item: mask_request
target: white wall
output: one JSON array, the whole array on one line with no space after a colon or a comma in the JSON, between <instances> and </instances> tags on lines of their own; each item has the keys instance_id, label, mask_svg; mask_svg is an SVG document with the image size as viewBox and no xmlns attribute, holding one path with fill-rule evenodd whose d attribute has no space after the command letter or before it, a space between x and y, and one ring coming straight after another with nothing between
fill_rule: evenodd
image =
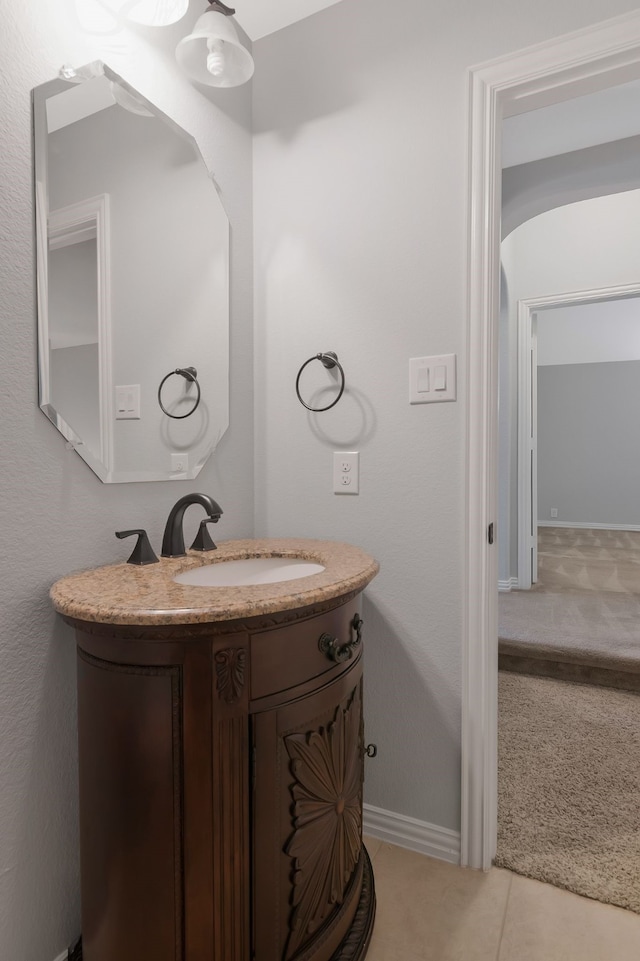
<instances>
[{"instance_id":1,"label":"white wall","mask_svg":"<svg viewBox=\"0 0 640 961\"><path fill-rule=\"evenodd\" d=\"M9 1L3 5L0 53L4 82L0 108L0 353L4 367L0 383L2 458L0 512L3 553L0 605L0 958L15 961L51 961L79 934L75 705L75 656L73 632L53 612L47 593L53 581L70 571L126 558L129 547L114 538L114 530L144 526L158 550L166 516L177 497L193 489L212 493L226 511L216 531L221 538L251 535L253 528L252 325L250 88L210 95L195 90L174 67L173 49L187 22L165 31L141 28L96 32L96 26L79 24L75 9L86 14L91 2ZM212 460L194 482L115 485L102 485L37 408L36 335L30 109L30 89L55 76L63 63L81 65L101 57L197 138L219 186L232 224L232 275L231 426ZM188 25L194 22L201 9L201 2L192 4Z\"/></svg>"},{"instance_id":2,"label":"white wall","mask_svg":"<svg viewBox=\"0 0 640 961\"><path fill-rule=\"evenodd\" d=\"M464 446L468 113L468 66L635 7L635 3L571 0L538 3L465 0L454 5L408 0L396 9L381 0L349 0L257 43L254 92L256 280L256 501L259 534L301 533L356 542L379 558L382 572L366 592L367 652L367 738L379 743L379 758L367 765L366 801L447 828L459 828ZM349 391L337 407L326 414L308 415L295 399L294 382L301 363L320 350L335 349L345 367ZM461 376L457 403L419 406L408 405L408 361L411 356L457 352ZM342 498L331 493L331 451L361 450L361 495Z\"/></svg>"},{"instance_id":3,"label":"white wall","mask_svg":"<svg viewBox=\"0 0 640 961\"><path fill-rule=\"evenodd\" d=\"M637 189L640 185L640 173L636 159L640 148L640 135L510 167L502 172L502 236L506 237L516 227L550 209L600 196Z\"/></svg>"},{"instance_id":4,"label":"white wall","mask_svg":"<svg viewBox=\"0 0 640 961\"><path fill-rule=\"evenodd\" d=\"M73 569L101 564L125 556L113 530L142 524L157 545L169 507L185 490L210 490L226 510L219 529L223 538L253 533L252 408L250 87L204 94L191 87L174 68L173 49L187 21L165 30L100 31L84 19L91 2L11 2L5 5L0 51L6 83L0 107L1 170L0 225L3 487L0 509L5 561L0 587L3 613L0 642L0 957L20 961L51 961L78 932L73 636L52 612L47 593L51 581ZM466 250L467 66L636 7L636 0L492 0L433 5L407 0L397 12L378 0L349 0L256 44L255 121L256 200L256 533L326 535L363 545L383 563L367 599L367 738L379 742L380 758L368 765L367 801L444 826L458 827L459 808L464 376L455 405L407 406L407 360L417 354L455 350L464 372ZM37 408L29 90L54 76L63 62L81 64L100 57L196 136L220 186L232 224L231 425L212 461L193 484L101 485ZM333 412L313 418L295 400L293 381L302 360L322 349L336 349L346 368L350 392ZM362 450L362 495L340 499L330 493L331 451L342 446ZM202 10L193 0L188 27Z\"/></svg>"},{"instance_id":5,"label":"white wall","mask_svg":"<svg viewBox=\"0 0 640 961\"><path fill-rule=\"evenodd\" d=\"M95 458L99 461L101 450L99 399L97 388L99 381L99 353L97 344L91 343L75 346L61 347L50 351L49 361L50 393L56 411L79 437L83 438L83 442Z\"/></svg>"},{"instance_id":6,"label":"white wall","mask_svg":"<svg viewBox=\"0 0 640 961\"><path fill-rule=\"evenodd\" d=\"M537 312L538 402L538 517L543 522L554 524L550 511L554 507L559 523L571 523L638 527L640 523L640 446L637 442L640 401L640 297L631 297L541 310Z\"/></svg>"},{"instance_id":7,"label":"white wall","mask_svg":"<svg viewBox=\"0 0 640 961\"><path fill-rule=\"evenodd\" d=\"M640 360L640 296L542 309L536 312L537 366L584 364L598 364L634 360Z\"/></svg>"},{"instance_id":8,"label":"white wall","mask_svg":"<svg viewBox=\"0 0 640 961\"><path fill-rule=\"evenodd\" d=\"M504 294L508 302L510 350L512 357L517 340L517 301L640 283L640 265L636 253L640 240L640 189L620 194L599 197L554 209L528 221L513 231L502 244L506 283ZM501 501L499 524L508 526L510 551L507 559L503 553L500 558L500 580L515 576L515 544L517 532L513 519L512 506L517 500L517 476L514 468L508 479L501 478L501 492L508 483L511 494L509 502ZM516 414L515 400L512 395L509 411L510 421L508 427L501 419L501 444L504 437L513 437Z\"/></svg>"},{"instance_id":9,"label":"white wall","mask_svg":"<svg viewBox=\"0 0 640 961\"><path fill-rule=\"evenodd\" d=\"M50 347L56 349L93 343L97 345L98 329L97 291L98 287L97 266L97 242L94 238L49 250L47 276L49 300L48 326Z\"/></svg>"},{"instance_id":10,"label":"white wall","mask_svg":"<svg viewBox=\"0 0 640 961\"><path fill-rule=\"evenodd\" d=\"M638 412L640 408L640 360L602 363L551 364L538 368L538 515L540 521L554 525L550 509L555 508L557 521L566 524L640 528L640 446L638 442Z\"/></svg>"},{"instance_id":11,"label":"white wall","mask_svg":"<svg viewBox=\"0 0 640 961\"><path fill-rule=\"evenodd\" d=\"M584 149L597 144L606 144L640 135L640 81L634 80L506 118L502 125L502 168L528 164L534 161Z\"/></svg>"}]
</instances>

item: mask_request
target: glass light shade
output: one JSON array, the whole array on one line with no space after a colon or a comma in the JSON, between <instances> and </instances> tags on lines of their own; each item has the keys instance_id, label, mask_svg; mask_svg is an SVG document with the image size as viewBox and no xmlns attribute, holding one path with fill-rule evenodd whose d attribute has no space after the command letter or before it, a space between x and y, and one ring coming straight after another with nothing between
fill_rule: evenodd
<instances>
[{"instance_id":1,"label":"glass light shade","mask_svg":"<svg viewBox=\"0 0 640 961\"><path fill-rule=\"evenodd\" d=\"M189 0L107 0L107 6L127 19L143 25L156 26L165 26L176 22L182 18L188 10Z\"/></svg>"},{"instance_id":2,"label":"glass light shade","mask_svg":"<svg viewBox=\"0 0 640 961\"><path fill-rule=\"evenodd\" d=\"M221 87L231 87L243 84L250 79L254 71L254 63L250 53L240 42L235 29L228 16L214 10L208 10L197 20L193 32L181 40L176 49L176 57L180 66L190 78L206 85Z\"/></svg>"}]
</instances>

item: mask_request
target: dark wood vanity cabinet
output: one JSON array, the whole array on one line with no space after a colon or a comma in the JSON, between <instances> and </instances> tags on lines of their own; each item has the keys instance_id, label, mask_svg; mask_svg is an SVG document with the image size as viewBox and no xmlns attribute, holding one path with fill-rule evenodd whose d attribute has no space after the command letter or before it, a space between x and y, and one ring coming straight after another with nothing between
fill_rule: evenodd
<instances>
[{"instance_id":1,"label":"dark wood vanity cabinet","mask_svg":"<svg viewBox=\"0 0 640 961\"><path fill-rule=\"evenodd\" d=\"M133 627L73 622L77 630L83 952L84 961L358 961L366 955L376 905L371 868L362 840L363 723L362 716L362 627L358 595L326 602L322 606L215 624Z\"/></svg>"}]
</instances>

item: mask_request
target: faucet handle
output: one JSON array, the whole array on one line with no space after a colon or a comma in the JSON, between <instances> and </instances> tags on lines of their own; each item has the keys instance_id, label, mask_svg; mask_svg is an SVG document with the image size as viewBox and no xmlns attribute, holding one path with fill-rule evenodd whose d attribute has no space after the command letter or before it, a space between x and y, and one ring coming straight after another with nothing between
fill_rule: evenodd
<instances>
[{"instance_id":1,"label":"faucet handle","mask_svg":"<svg viewBox=\"0 0 640 961\"><path fill-rule=\"evenodd\" d=\"M125 531L115 532L115 536L121 539L134 535L139 536L136 544L127 562L128 564L145 565L159 562L158 558L155 554L151 546L146 530L142 529L134 529Z\"/></svg>"},{"instance_id":2,"label":"faucet handle","mask_svg":"<svg viewBox=\"0 0 640 961\"><path fill-rule=\"evenodd\" d=\"M207 525L211 523L217 523L220 515L213 515L201 521L198 532L190 550L207 551L218 549L216 545L213 541L207 529Z\"/></svg>"}]
</instances>

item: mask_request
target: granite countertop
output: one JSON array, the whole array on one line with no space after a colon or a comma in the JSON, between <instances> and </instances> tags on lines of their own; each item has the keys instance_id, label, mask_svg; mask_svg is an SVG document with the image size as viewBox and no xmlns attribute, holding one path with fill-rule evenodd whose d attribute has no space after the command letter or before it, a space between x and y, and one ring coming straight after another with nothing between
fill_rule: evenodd
<instances>
[{"instance_id":1,"label":"granite countertop","mask_svg":"<svg viewBox=\"0 0 640 961\"><path fill-rule=\"evenodd\" d=\"M71 574L57 581L51 588L50 595L56 610L63 616L83 621L127 625L162 625L208 623L291 610L316 604L362 589L374 578L380 568L377 561L359 548L344 543L313 539L269 538L219 542L217 551L202 553L188 550L187 556L178 558L161 558L159 563L143 566L121 563ZM325 571L302 578L269 584L228 587L203 587L178 584L173 579L178 573L207 564L260 556L301 558L324 565Z\"/></svg>"}]
</instances>

